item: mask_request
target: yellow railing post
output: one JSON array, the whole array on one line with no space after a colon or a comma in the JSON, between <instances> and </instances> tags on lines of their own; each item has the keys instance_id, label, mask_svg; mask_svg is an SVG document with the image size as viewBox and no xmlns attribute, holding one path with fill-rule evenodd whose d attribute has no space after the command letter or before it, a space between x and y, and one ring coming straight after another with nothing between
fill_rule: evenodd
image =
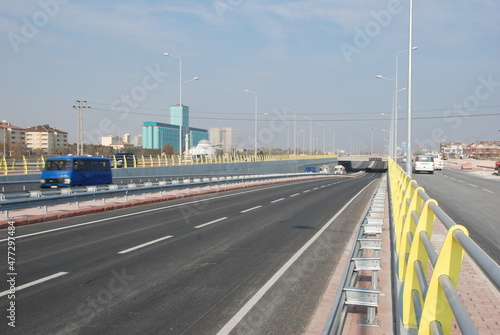
<instances>
[{"instance_id":1,"label":"yellow railing post","mask_svg":"<svg viewBox=\"0 0 500 335\"><path fill-rule=\"evenodd\" d=\"M150 155L149 159L150 157L150 166L153 167L154 165L154 163L152 155Z\"/></svg>"},{"instance_id":2,"label":"yellow railing post","mask_svg":"<svg viewBox=\"0 0 500 335\"><path fill-rule=\"evenodd\" d=\"M145 160L144 155L141 155L142 167L145 167Z\"/></svg>"},{"instance_id":3,"label":"yellow railing post","mask_svg":"<svg viewBox=\"0 0 500 335\"><path fill-rule=\"evenodd\" d=\"M396 250L399 255L399 267L398 276L400 280L404 280L404 276L406 267L406 255L410 250L410 243L408 237L408 233L414 233L416 229L417 222L413 222L413 217L412 212L415 211L420 215L421 208L422 204L422 199L418 193L419 190L425 190L421 187L415 188L411 187L412 191L410 195L411 196L410 203L406 211L405 218L400 235L400 239L399 248Z\"/></svg>"},{"instance_id":4,"label":"yellow railing post","mask_svg":"<svg viewBox=\"0 0 500 335\"><path fill-rule=\"evenodd\" d=\"M451 334L452 330L453 316L453 312L447 299L443 289L438 281L441 276L448 276L456 290L464 254L464 250L460 244L453 236L454 230L462 230L463 233L468 236L468 231L464 226L456 225L449 229L439 254L438 259L431 278L423 307L422 315L419 326L418 334L432 334L431 329L431 322L435 321L439 322L445 335Z\"/></svg>"},{"instance_id":5,"label":"yellow railing post","mask_svg":"<svg viewBox=\"0 0 500 335\"><path fill-rule=\"evenodd\" d=\"M2 164L3 164L4 171L4 175L8 175L8 168L5 156L3 156Z\"/></svg>"},{"instance_id":6,"label":"yellow railing post","mask_svg":"<svg viewBox=\"0 0 500 335\"><path fill-rule=\"evenodd\" d=\"M24 174L28 174L28 163L26 158L23 154L23 166Z\"/></svg>"},{"instance_id":7,"label":"yellow railing post","mask_svg":"<svg viewBox=\"0 0 500 335\"><path fill-rule=\"evenodd\" d=\"M399 279L406 281L403 288L402 311L402 320L404 325L410 328L417 329L417 323L412 296L412 291L418 291L421 305L423 307L423 298L422 289L419 283L415 266L416 261L420 262L426 278L427 277L428 263L429 257L420 236L421 232L425 232L430 239L432 234L435 218L435 214L431 209L429 205L433 203L437 206L437 201L433 199L429 199L425 204L415 231L413 240L408 258L406 269L405 276ZM400 263L402 260L400 256Z\"/></svg>"}]
</instances>

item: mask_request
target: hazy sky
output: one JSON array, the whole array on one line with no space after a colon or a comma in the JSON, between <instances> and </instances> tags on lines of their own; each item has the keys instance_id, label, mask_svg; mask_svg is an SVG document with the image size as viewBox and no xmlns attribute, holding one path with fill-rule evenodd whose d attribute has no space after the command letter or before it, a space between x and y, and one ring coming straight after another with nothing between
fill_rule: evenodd
<instances>
[{"instance_id":1,"label":"hazy sky","mask_svg":"<svg viewBox=\"0 0 500 335\"><path fill-rule=\"evenodd\" d=\"M86 100L90 109L85 110L85 141L96 143L99 136L128 133L140 134L143 121L169 122L169 105L179 103L179 59L162 55L166 52L182 58L182 80L187 81L198 75L201 79L182 84L182 103L191 107L190 126L203 128L229 126L234 128L238 147L253 148L256 95L259 117L259 144L285 148L290 141L292 147L295 112L298 147L309 147L311 123L315 147L330 149L334 140L336 148L348 150L354 145L370 147L373 127L374 151L382 151L389 137L390 118L395 81L375 78L379 74L392 79L396 79L396 57L399 61L398 88L407 88L407 56L408 42L408 0L307 0L295 1L263 0L153 1L40 0L36 1L1 1L0 6L1 50L0 117L20 127L47 124L68 132L70 142L76 141L77 113L73 106L76 100ZM413 144L437 148L441 140L472 142L476 140L500 140L500 2L496 0L414 0L414 45L419 48L413 52ZM399 93L399 141L406 137L407 90Z\"/></svg>"}]
</instances>

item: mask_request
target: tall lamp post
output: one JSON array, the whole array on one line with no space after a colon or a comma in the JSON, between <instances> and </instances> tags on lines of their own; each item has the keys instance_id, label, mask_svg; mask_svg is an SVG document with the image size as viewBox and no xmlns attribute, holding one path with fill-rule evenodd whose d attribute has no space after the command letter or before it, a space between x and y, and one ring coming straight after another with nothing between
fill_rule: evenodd
<instances>
[{"instance_id":1,"label":"tall lamp post","mask_svg":"<svg viewBox=\"0 0 500 335\"><path fill-rule=\"evenodd\" d=\"M179 119L179 154L181 158L183 153L182 148L182 132L183 128L182 123L183 115L182 94L182 84L185 83L195 80L199 80L199 77L195 77L189 80L183 82L182 79L182 58L179 56L173 55L167 52L164 52L163 55L175 58L179 60L179 106L180 104L181 111Z\"/></svg>"},{"instance_id":2,"label":"tall lamp post","mask_svg":"<svg viewBox=\"0 0 500 335\"><path fill-rule=\"evenodd\" d=\"M3 156L6 157L6 138L7 124L7 120L4 119L2 122L3 122Z\"/></svg>"},{"instance_id":3,"label":"tall lamp post","mask_svg":"<svg viewBox=\"0 0 500 335\"><path fill-rule=\"evenodd\" d=\"M297 153L297 140L296 136L297 132L296 125L296 111L285 107L286 109L286 110L290 111L294 113L294 132L293 130L294 136L294 147L293 154L296 155Z\"/></svg>"},{"instance_id":4,"label":"tall lamp post","mask_svg":"<svg viewBox=\"0 0 500 335\"><path fill-rule=\"evenodd\" d=\"M245 89L244 91L249 93L254 94L255 104L255 115L254 134L254 155L256 161L257 155L257 110L258 110L257 106L258 96L257 92Z\"/></svg>"},{"instance_id":5,"label":"tall lamp post","mask_svg":"<svg viewBox=\"0 0 500 335\"><path fill-rule=\"evenodd\" d=\"M413 43L412 39L413 31L413 1L409 0L409 31L408 64L408 93L407 128L407 149L406 172L410 178L412 176L412 143L411 139L412 133L412 57Z\"/></svg>"},{"instance_id":6,"label":"tall lamp post","mask_svg":"<svg viewBox=\"0 0 500 335\"><path fill-rule=\"evenodd\" d=\"M310 155L313 155L313 132L312 119L308 117L304 117L304 119L310 120Z\"/></svg>"},{"instance_id":7,"label":"tall lamp post","mask_svg":"<svg viewBox=\"0 0 500 335\"><path fill-rule=\"evenodd\" d=\"M374 128L371 128L371 155L373 155L373 134Z\"/></svg>"},{"instance_id":8,"label":"tall lamp post","mask_svg":"<svg viewBox=\"0 0 500 335\"><path fill-rule=\"evenodd\" d=\"M321 123L318 123L318 125L323 126L324 129L323 134L324 132L323 141L323 155L327 154L326 153L326 125Z\"/></svg>"}]
</instances>

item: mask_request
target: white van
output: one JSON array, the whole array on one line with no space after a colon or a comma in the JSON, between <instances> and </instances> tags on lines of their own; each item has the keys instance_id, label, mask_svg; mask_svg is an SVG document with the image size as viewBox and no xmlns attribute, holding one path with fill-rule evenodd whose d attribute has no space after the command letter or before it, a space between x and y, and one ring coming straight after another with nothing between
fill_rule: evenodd
<instances>
[{"instance_id":1,"label":"white van","mask_svg":"<svg viewBox=\"0 0 500 335\"><path fill-rule=\"evenodd\" d=\"M439 153L433 153L432 156L434 160L434 170L442 170L444 165L442 157L443 156Z\"/></svg>"},{"instance_id":2,"label":"white van","mask_svg":"<svg viewBox=\"0 0 500 335\"><path fill-rule=\"evenodd\" d=\"M334 168L334 174L338 174L345 175L346 173L345 167L341 165L336 165Z\"/></svg>"}]
</instances>

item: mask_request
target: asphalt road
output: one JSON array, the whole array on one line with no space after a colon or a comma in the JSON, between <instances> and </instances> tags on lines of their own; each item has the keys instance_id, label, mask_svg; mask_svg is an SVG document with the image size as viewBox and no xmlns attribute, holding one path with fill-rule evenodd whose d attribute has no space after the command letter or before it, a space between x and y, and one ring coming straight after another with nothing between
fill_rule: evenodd
<instances>
[{"instance_id":1,"label":"asphalt road","mask_svg":"<svg viewBox=\"0 0 500 335\"><path fill-rule=\"evenodd\" d=\"M439 205L457 224L461 224L467 228L472 239L500 265L500 180L488 179L458 171L448 169L444 169L433 174L413 174L413 177L419 185L423 187L429 196L437 200Z\"/></svg>"},{"instance_id":2,"label":"asphalt road","mask_svg":"<svg viewBox=\"0 0 500 335\"><path fill-rule=\"evenodd\" d=\"M225 334L302 334L349 239L365 212L378 183L379 174L368 174L358 178L336 177L261 187L126 209L16 228L15 255L15 329L8 326L8 283L2 279L0 308L3 312L0 330L2 334ZM7 277L7 231L0 231L0 247L2 255L1 272Z\"/></svg>"}]
</instances>

